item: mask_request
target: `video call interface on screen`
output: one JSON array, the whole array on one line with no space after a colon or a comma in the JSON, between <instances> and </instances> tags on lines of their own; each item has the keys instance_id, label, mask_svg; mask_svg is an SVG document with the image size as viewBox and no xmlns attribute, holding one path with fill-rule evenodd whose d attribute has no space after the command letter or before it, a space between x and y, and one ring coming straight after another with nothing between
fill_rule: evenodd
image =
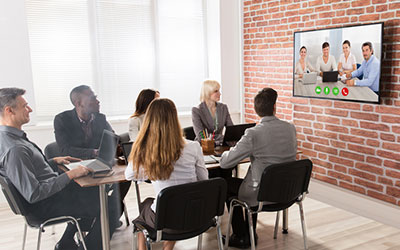
<instances>
[{"instance_id":1,"label":"video call interface on screen","mask_svg":"<svg viewBox=\"0 0 400 250\"><path fill-rule=\"evenodd\" d=\"M379 97L382 57L382 41L383 23L372 24L326 29L296 32L294 34L293 91L293 96L340 100L373 103L379 103Z\"/></svg>"}]
</instances>

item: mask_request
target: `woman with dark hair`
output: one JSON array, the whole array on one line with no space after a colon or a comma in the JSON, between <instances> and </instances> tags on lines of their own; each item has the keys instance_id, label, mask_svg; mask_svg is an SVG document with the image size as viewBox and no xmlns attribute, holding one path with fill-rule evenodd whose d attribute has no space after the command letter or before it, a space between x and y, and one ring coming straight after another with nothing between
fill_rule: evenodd
<instances>
[{"instance_id":1,"label":"woman with dark hair","mask_svg":"<svg viewBox=\"0 0 400 250\"><path fill-rule=\"evenodd\" d=\"M143 122L146 111L150 103L155 99L160 97L160 95L159 91L151 89L143 89L139 94L136 101L136 109L134 113L130 118L128 124L129 129L128 129L130 140L131 141L135 141Z\"/></svg>"},{"instance_id":2,"label":"woman with dark hair","mask_svg":"<svg viewBox=\"0 0 400 250\"><path fill-rule=\"evenodd\" d=\"M128 165L125 171L125 176L127 180L151 180L153 186L155 191L155 198L164 189L171 186L193 182L208 179L208 173L205 165L201 147L197 142L184 139L182 130L178 119L176 107L172 101L168 99L162 98L153 101L150 105L146 114L143 125L133 146L128 161ZM144 222L154 228L157 199L152 198L148 198L141 204L138 218L134 221ZM138 235L138 242L139 250L146 249L144 235L140 232ZM163 250L169 250L173 249L175 241L164 241Z\"/></svg>"},{"instance_id":3,"label":"woman with dark hair","mask_svg":"<svg viewBox=\"0 0 400 250\"><path fill-rule=\"evenodd\" d=\"M304 73L308 73L316 71L315 70L310 63L306 58L307 54L307 48L304 46L303 45L300 49L300 58L295 67L295 74L300 78L302 78Z\"/></svg>"},{"instance_id":4,"label":"woman with dark hair","mask_svg":"<svg viewBox=\"0 0 400 250\"><path fill-rule=\"evenodd\" d=\"M355 56L351 54L351 46L349 41L347 40L345 40L342 45L343 54L341 54L339 59L338 68L339 73L341 76L347 73L351 73L351 72L356 70L357 69Z\"/></svg>"},{"instance_id":5,"label":"woman with dark hair","mask_svg":"<svg viewBox=\"0 0 400 250\"><path fill-rule=\"evenodd\" d=\"M328 42L324 42L322 45L322 50L323 54L319 57L317 59L316 69L322 77L323 72L332 71L337 71L337 66L336 62L335 57L329 54L330 48L330 46Z\"/></svg>"}]
</instances>

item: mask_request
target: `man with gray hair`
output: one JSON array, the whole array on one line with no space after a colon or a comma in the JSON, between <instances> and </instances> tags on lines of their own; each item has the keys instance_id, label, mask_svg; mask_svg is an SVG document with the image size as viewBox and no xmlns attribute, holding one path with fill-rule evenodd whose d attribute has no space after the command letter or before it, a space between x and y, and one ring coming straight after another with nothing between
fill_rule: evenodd
<instances>
[{"instance_id":1,"label":"man with gray hair","mask_svg":"<svg viewBox=\"0 0 400 250\"><path fill-rule=\"evenodd\" d=\"M362 52L364 60L359 68L351 73L346 73L346 77L351 80L346 80L346 84L349 86L367 86L379 96L380 61L374 56L374 52L373 47L371 42L366 42L362 44ZM358 79L361 75L363 79Z\"/></svg>"},{"instance_id":2,"label":"man with gray hair","mask_svg":"<svg viewBox=\"0 0 400 250\"><path fill-rule=\"evenodd\" d=\"M58 157L48 160L37 145L27 139L26 133L22 130L22 126L30 121L29 115L32 110L24 98L25 90L16 88L1 88L0 93L0 174L7 178L15 187L29 204L28 211L39 218L48 219L54 217L68 215L79 218L85 218L83 227L88 229L89 234L84 238L88 249L97 250L101 249L99 194L97 188L81 188L72 180L88 174L90 170L82 165L74 169L61 174L53 170L57 165L66 164L79 159L68 156L64 157ZM55 249L79 249L73 238L77 228L69 223L60 241L56 244ZM110 234L114 232L118 221L117 202L116 195L111 195L109 201Z\"/></svg>"}]
</instances>

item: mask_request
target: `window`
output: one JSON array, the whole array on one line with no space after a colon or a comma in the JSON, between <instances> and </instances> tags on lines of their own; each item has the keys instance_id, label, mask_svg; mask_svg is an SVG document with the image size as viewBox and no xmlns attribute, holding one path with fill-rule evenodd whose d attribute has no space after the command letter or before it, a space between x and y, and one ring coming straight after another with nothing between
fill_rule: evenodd
<instances>
[{"instance_id":1,"label":"window","mask_svg":"<svg viewBox=\"0 0 400 250\"><path fill-rule=\"evenodd\" d=\"M198 103L201 83L207 76L207 59L204 0L32 0L27 0L27 15L36 106L37 121L52 120L55 114L72 107L68 95L73 87L82 84L90 85L98 96L101 103L101 111L109 116L128 115L134 112L134 103L139 92L144 88L154 88L160 90L161 96L172 99L180 111L187 111Z\"/></svg>"}]
</instances>

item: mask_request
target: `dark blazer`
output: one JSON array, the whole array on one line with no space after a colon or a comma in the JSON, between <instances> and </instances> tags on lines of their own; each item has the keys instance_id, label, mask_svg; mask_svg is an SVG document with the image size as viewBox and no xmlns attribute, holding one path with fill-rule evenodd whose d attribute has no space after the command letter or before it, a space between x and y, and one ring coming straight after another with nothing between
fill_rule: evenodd
<instances>
[{"instance_id":1,"label":"dark blazer","mask_svg":"<svg viewBox=\"0 0 400 250\"><path fill-rule=\"evenodd\" d=\"M113 131L110 125L106 120L105 115L100 113L96 113L94 119L92 123L92 139L86 143L84 133L81 127L80 121L77 114L75 109L72 110L64 111L56 116L54 120L54 126L56 141L59 147L61 154L67 156L67 155L83 159L87 159L94 158L95 156L94 150L99 148L102 135L104 129L111 131Z\"/></svg>"},{"instance_id":2,"label":"dark blazer","mask_svg":"<svg viewBox=\"0 0 400 250\"><path fill-rule=\"evenodd\" d=\"M198 107L192 107L192 118L193 128L196 135L196 140L200 141L201 139L199 134L202 130L207 129L208 133L212 134L215 128L214 121L208 108L205 102L201 102ZM218 122L218 127L215 133L215 142L220 145L223 141L223 137L222 132L224 127L233 125L229 112L227 105L219 102L217 102L216 105L217 114Z\"/></svg>"}]
</instances>

